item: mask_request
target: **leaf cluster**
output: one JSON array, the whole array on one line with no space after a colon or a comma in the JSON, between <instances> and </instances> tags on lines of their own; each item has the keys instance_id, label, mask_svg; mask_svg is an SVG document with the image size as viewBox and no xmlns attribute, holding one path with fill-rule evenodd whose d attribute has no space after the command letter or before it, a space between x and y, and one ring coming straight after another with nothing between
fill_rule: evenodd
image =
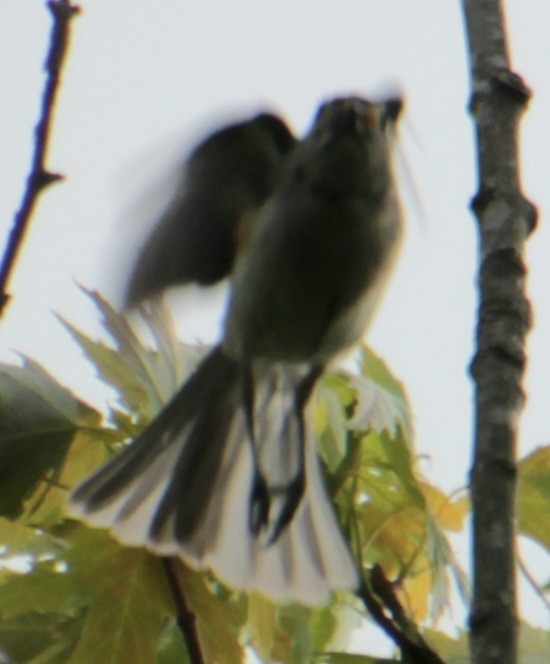
<instances>
[{"instance_id":1,"label":"leaf cluster","mask_svg":"<svg viewBox=\"0 0 550 664\"><path fill-rule=\"evenodd\" d=\"M22 366L0 366L0 645L6 660L23 664L83 664L94 662L168 664L190 661L167 575L161 560L142 549L123 547L104 531L91 529L69 518L65 506L70 489L133 437L152 418L202 357L206 349L179 343L164 309L152 306L140 312L156 347L144 344L124 316L113 310L97 293L89 293L100 312L111 343L89 338L68 323L63 323L97 369L99 378L116 391L116 400L104 414L96 412L63 387L37 363L24 357ZM339 372L326 375L319 390L315 413L320 452L335 509L368 585L373 565L382 569L410 618L417 624L433 623L446 608L453 581L467 601L467 582L453 555L447 536L462 529L470 508L465 491L448 496L422 476L412 445L412 421L404 389L374 352L364 348L357 375ZM275 605L263 596L239 594L225 587L209 573L194 572L179 563L178 576L189 609L193 612L205 662L243 662L250 650L265 662L385 662L368 656L344 654L350 635L367 615L358 597L338 592L327 605L314 609L293 605ZM538 517L550 504L550 448L541 448L522 462L520 478L520 530L550 550L550 526ZM425 637L452 662L462 662L464 635L456 640L425 628Z\"/></svg>"}]
</instances>

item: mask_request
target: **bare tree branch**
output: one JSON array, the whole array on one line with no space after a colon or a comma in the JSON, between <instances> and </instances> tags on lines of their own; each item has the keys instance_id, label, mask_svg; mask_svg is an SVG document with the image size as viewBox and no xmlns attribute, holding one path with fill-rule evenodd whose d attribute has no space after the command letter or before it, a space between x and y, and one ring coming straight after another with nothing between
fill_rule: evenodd
<instances>
[{"instance_id":1,"label":"bare tree branch","mask_svg":"<svg viewBox=\"0 0 550 664\"><path fill-rule=\"evenodd\" d=\"M473 664L515 664L517 660L516 549L514 520L516 493L516 443L518 419L525 399L521 384L525 363L524 340L531 323L530 306L524 292L526 269L523 259L524 242L536 223L536 209L522 195L518 176L517 138L518 122L531 93L520 77L510 71L501 0L463 0L469 48L472 91L470 109L475 122L478 153L479 189L472 202L480 232L479 305L476 352L470 367L475 384L475 447L471 481L473 520L474 594L471 618L471 655Z\"/></svg>"},{"instance_id":2,"label":"bare tree branch","mask_svg":"<svg viewBox=\"0 0 550 664\"><path fill-rule=\"evenodd\" d=\"M176 558L172 558L164 557L162 561L173 597L177 613L177 622L184 638L189 655L192 664L206 664L202 651L196 623L196 617L186 603L183 586L180 578L178 575L178 566L182 563Z\"/></svg>"},{"instance_id":3,"label":"bare tree branch","mask_svg":"<svg viewBox=\"0 0 550 664\"><path fill-rule=\"evenodd\" d=\"M401 651L402 661L406 664L445 664L443 659L433 650L423 638L415 624L408 618L395 593L392 584L385 576L382 569L376 564L371 571L368 581L364 581L358 591L358 595L375 621Z\"/></svg>"},{"instance_id":4,"label":"bare tree branch","mask_svg":"<svg viewBox=\"0 0 550 664\"><path fill-rule=\"evenodd\" d=\"M39 194L48 185L62 178L61 175L49 172L45 166L45 162L56 94L59 86L61 70L68 45L70 21L79 11L78 7L71 4L70 0L50 0L47 4L53 18L53 22L49 47L45 68L47 73L39 120L35 129L35 141L31 165L23 198L9 235L0 270L0 316L10 298L7 289L14 265Z\"/></svg>"}]
</instances>

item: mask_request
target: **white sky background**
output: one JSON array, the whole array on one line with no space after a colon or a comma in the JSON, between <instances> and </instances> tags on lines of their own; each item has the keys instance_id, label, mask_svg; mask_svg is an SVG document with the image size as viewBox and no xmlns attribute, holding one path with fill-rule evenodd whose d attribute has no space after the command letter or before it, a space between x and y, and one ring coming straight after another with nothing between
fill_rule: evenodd
<instances>
[{"instance_id":1,"label":"white sky background","mask_svg":"<svg viewBox=\"0 0 550 664\"><path fill-rule=\"evenodd\" d=\"M101 409L108 394L51 312L60 312L84 331L99 335L96 311L73 281L112 293L113 264L128 262L128 256L111 250L123 211L190 147L210 126L267 107L278 111L302 134L321 99L341 93L377 94L402 88L407 100L407 119L402 128L407 161L424 211L422 220L408 201L408 235L398 270L368 341L407 385L415 414L418 452L431 458L423 467L428 477L448 491L466 484L471 452L471 385L466 372L471 355L476 299L474 287L477 234L467 203L476 190L473 126L466 110L469 88L460 3L438 0L217 0L199 3L189 0L149 1L83 0L83 14L73 22L73 39L58 105L48 167L69 177L43 194L9 289L14 297L0 325L0 361L17 361L13 348L41 362L64 384ZM541 210L540 226L528 245L529 293L535 306L536 326L529 339L528 404L522 423L521 455L549 441L550 309L548 303L550 230L544 225L544 211L550 209L549 169L550 127L550 3L539 0L510 0L506 3L513 66L536 92L522 125L524 189ZM50 16L38 0L0 0L0 238L3 242L21 198L43 83L42 67L50 29ZM187 336L213 340L218 327L193 307L184 311ZM544 625L542 605L526 592L524 610L531 620ZM531 545L524 548L539 578L545 579L548 563Z\"/></svg>"}]
</instances>

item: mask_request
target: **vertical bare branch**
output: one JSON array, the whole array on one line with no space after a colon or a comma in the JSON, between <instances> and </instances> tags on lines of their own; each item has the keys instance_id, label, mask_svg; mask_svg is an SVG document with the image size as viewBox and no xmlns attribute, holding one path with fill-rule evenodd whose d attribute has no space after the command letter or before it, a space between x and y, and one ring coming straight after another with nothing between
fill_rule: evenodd
<instances>
[{"instance_id":1,"label":"vertical bare branch","mask_svg":"<svg viewBox=\"0 0 550 664\"><path fill-rule=\"evenodd\" d=\"M52 182L59 180L62 176L49 172L45 166L45 162L55 100L60 80L60 74L68 44L70 19L78 13L79 8L70 4L70 0L50 0L47 4L53 18L53 22L48 53L45 65L47 75L42 100L39 120L35 129L35 140L31 166L23 198L10 232L0 268L0 316L9 300L7 288L10 277L36 202L41 191Z\"/></svg>"},{"instance_id":2,"label":"vertical bare branch","mask_svg":"<svg viewBox=\"0 0 550 664\"><path fill-rule=\"evenodd\" d=\"M183 583L178 574L181 563L177 558L172 558L164 557L162 560L163 564L174 601L177 617L177 623L180 630L185 641L191 664L205 664L205 660L203 655L195 616L186 603Z\"/></svg>"},{"instance_id":3,"label":"vertical bare branch","mask_svg":"<svg viewBox=\"0 0 550 664\"><path fill-rule=\"evenodd\" d=\"M517 660L516 551L514 520L516 483L516 443L518 419L525 399L521 384L525 363L524 339L530 326L530 305L524 293L526 269L523 259L524 242L536 223L536 209L522 196L518 171L518 122L531 93L519 76L510 71L501 0L463 0L469 47L472 91L470 109L475 122L478 153L479 189L472 201L480 232L479 305L476 352L470 367L475 384L475 447L471 481L473 512L474 597L471 619L471 652L473 664L514 664Z\"/></svg>"}]
</instances>

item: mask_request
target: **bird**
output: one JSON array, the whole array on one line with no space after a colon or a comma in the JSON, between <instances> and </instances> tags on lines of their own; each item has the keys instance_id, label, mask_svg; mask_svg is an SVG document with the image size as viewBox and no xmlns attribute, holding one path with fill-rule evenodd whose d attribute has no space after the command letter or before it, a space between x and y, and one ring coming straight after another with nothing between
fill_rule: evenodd
<instances>
[{"instance_id":1,"label":"bird","mask_svg":"<svg viewBox=\"0 0 550 664\"><path fill-rule=\"evenodd\" d=\"M195 283L208 286L228 277L230 289L221 338L153 421L130 444L72 491L70 511L93 526L109 528L115 537L127 545L142 546L161 556L177 556L194 569L208 569L231 589L258 592L277 602L296 602L310 607L326 602L334 590L356 591L361 573L339 526L324 483L312 419L315 387L328 368L361 340L372 319L396 261L403 233L402 215L393 163L397 122L404 102L398 97L373 102L358 96L334 97L322 102L307 133L298 139L280 117L266 112L223 128L204 139L190 155L183 170L179 190L139 253L125 292L129 309L177 284Z\"/></svg>"}]
</instances>

